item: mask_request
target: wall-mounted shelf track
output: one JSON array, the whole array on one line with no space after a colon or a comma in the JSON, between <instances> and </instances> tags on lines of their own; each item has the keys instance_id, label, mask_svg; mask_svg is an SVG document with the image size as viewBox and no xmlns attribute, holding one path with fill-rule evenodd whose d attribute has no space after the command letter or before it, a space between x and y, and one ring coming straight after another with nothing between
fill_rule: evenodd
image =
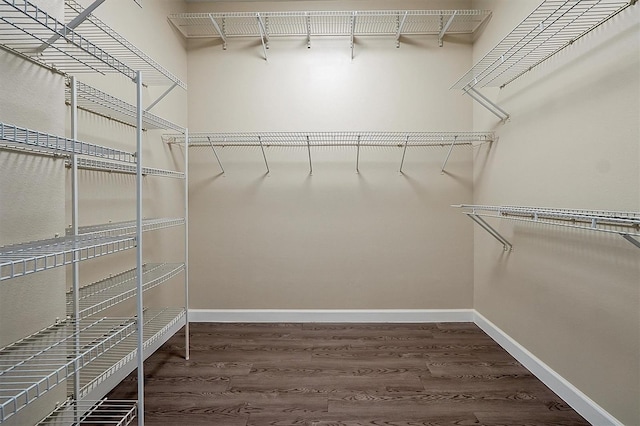
<instances>
[{"instance_id":1,"label":"wall-mounted shelf track","mask_svg":"<svg viewBox=\"0 0 640 426\"><path fill-rule=\"evenodd\" d=\"M79 109L85 110L117 121L128 125L132 127L136 127L137 110L136 106L121 100L97 89L89 85L76 81L77 93L77 104ZM151 113L147 111L143 111L142 119L143 125L143 129L147 130L152 129L173 130L178 132L185 133L182 127ZM67 104L71 104L71 91L69 79L68 78L66 89L66 100Z\"/></svg>"},{"instance_id":2,"label":"wall-mounted shelf track","mask_svg":"<svg viewBox=\"0 0 640 426\"><path fill-rule=\"evenodd\" d=\"M480 94L476 89L486 87L503 87L543 62L631 5L638 0L545 0L451 87L463 90L502 119L509 118L507 114L492 102Z\"/></svg>"},{"instance_id":3,"label":"wall-mounted shelf track","mask_svg":"<svg viewBox=\"0 0 640 426\"><path fill-rule=\"evenodd\" d=\"M136 244L135 236L128 235L116 236L90 235L81 236L70 236L0 247L0 280L10 279L53 268L133 248Z\"/></svg>"},{"instance_id":4,"label":"wall-mounted shelf track","mask_svg":"<svg viewBox=\"0 0 640 426\"><path fill-rule=\"evenodd\" d=\"M80 377L80 390L79 399L89 399L94 400L103 398L109 391L136 369L136 363L138 342L135 333L122 340L118 344L111 347L102 355L84 368ZM181 308L166 308L162 309L148 309L143 312L143 360L148 357L186 324L186 311Z\"/></svg>"},{"instance_id":5,"label":"wall-mounted shelf track","mask_svg":"<svg viewBox=\"0 0 640 426\"><path fill-rule=\"evenodd\" d=\"M136 221L132 221L114 222L112 223L82 226L78 228L79 236L87 236L91 235L97 237L117 237L135 235L137 228ZM151 218L142 220L142 231L144 232L157 230L177 226L181 226L185 224L185 218ZM66 231L69 236L74 232L68 227Z\"/></svg>"},{"instance_id":6,"label":"wall-mounted shelf track","mask_svg":"<svg viewBox=\"0 0 640 426\"><path fill-rule=\"evenodd\" d=\"M136 416L137 412L137 406L135 401L111 400L104 400L95 401L79 401L69 400L64 403L43 420L36 425L39 426L61 426L65 425L84 426L93 426L97 425L110 426L126 426L132 423Z\"/></svg>"},{"instance_id":7,"label":"wall-mounted shelf track","mask_svg":"<svg viewBox=\"0 0 640 426\"><path fill-rule=\"evenodd\" d=\"M136 174L136 165L118 163L114 162L91 159L83 158L76 158L78 169L90 170L114 173L132 174ZM142 167L142 176L155 176L181 179L185 179L185 173L172 170L161 169L157 168ZM65 166L72 167L72 159L68 159Z\"/></svg>"},{"instance_id":8,"label":"wall-mounted shelf track","mask_svg":"<svg viewBox=\"0 0 640 426\"><path fill-rule=\"evenodd\" d=\"M71 155L76 154L129 163L135 163L136 158L134 153L114 149L45 133L4 123L0 123L0 146L22 148L32 151L52 155Z\"/></svg>"},{"instance_id":9,"label":"wall-mounted shelf track","mask_svg":"<svg viewBox=\"0 0 640 426\"><path fill-rule=\"evenodd\" d=\"M56 386L62 383L128 337L136 334L135 320L127 319L68 320L52 326L6 347L0 350L0 420L4 421Z\"/></svg>"},{"instance_id":10,"label":"wall-mounted shelf track","mask_svg":"<svg viewBox=\"0 0 640 426\"><path fill-rule=\"evenodd\" d=\"M444 148L448 150L441 169L443 173L452 150L455 146L465 146L469 147L494 141L495 136L493 132L349 132L257 132L223 133L193 132L188 134L189 147L211 147L220 167L225 172L215 147L256 147L261 148L268 174L269 170L265 149L271 147L299 147L308 149L310 171L312 171L311 148L332 147L351 147L356 148L356 171L359 171L360 149L368 147L395 147L403 150L400 172L403 166L407 148L424 147ZM179 134L168 134L163 136L167 143L184 143L186 136Z\"/></svg>"},{"instance_id":11,"label":"wall-mounted shelf track","mask_svg":"<svg viewBox=\"0 0 640 426\"><path fill-rule=\"evenodd\" d=\"M571 228L617 234L621 236L640 249L640 212L629 212L565 209L542 208L538 207L504 206L463 205L452 206L464 209L465 214L503 244L505 251L512 250L512 244L506 239L493 227L483 219L484 217L506 219L517 221L559 226Z\"/></svg>"},{"instance_id":12,"label":"wall-mounted shelf track","mask_svg":"<svg viewBox=\"0 0 640 426\"><path fill-rule=\"evenodd\" d=\"M96 314L125 300L135 297L136 293L136 267L97 282L81 287L79 293L79 318L84 318ZM184 271L184 264L157 263L143 265L143 290L147 291L169 280ZM73 292L68 292L67 297L67 310L69 316L73 314Z\"/></svg>"},{"instance_id":13,"label":"wall-mounted shelf track","mask_svg":"<svg viewBox=\"0 0 640 426\"><path fill-rule=\"evenodd\" d=\"M303 11L281 12L239 12L217 13L187 13L170 15L168 20L187 38L220 38L223 42L223 48L227 48L227 40L240 37L261 38L265 52L269 47L268 42L271 37L304 37L307 41L307 47L311 47L311 39L315 37L350 37L353 55L354 37L369 36L385 36L393 39L398 48L402 36L437 35L441 47L445 34L473 34L490 16L492 12L485 10L377 10L375 11Z\"/></svg>"}]
</instances>

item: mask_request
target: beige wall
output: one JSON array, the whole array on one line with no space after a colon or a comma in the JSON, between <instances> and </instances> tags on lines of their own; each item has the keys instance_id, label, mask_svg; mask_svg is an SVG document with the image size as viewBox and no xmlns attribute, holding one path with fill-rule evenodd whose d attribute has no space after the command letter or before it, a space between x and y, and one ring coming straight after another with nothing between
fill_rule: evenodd
<instances>
[{"instance_id":1,"label":"beige wall","mask_svg":"<svg viewBox=\"0 0 640 426\"><path fill-rule=\"evenodd\" d=\"M640 155L639 20L640 8L633 7L588 35L568 49L500 91L487 90L513 117L505 124L500 126L492 115L478 107L474 111L475 127L482 130L494 126L500 141L489 149L481 149L474 158L474 201L479 204L505 204L594 209L640 211ZM492 223L515 245L512 253L503 253L501 245L479 228L475 229L474 306L481 313L625 424L640 424L640 261L638 249L618 236L503 221ZM538 2L476 1L474 6L495 10L492 21L474 47L474 59L478 59L536 6Z\"/></svg>"},{"instance_id":2,"label":"beige wall","mask_svg":"<svg viewBox=\"0 0 640 426\"><path fill-rule=\"evenodd\" d=\"M472 200L472 149L456 149L449 162L447 175L439 174L447 149L408 149L403 176L398 172L402 155L401 148L361 149L359 174L355 174L356 148L312 149L313 173L310 177L306 149L267 148L266 153L272 173L267 177L260 149L219 149L219 155L227 173L222 176L210 148L192 149L190 176L191 308L216 309L234 308L293 309L472 308L472 227L449 205ZM354 61L350 59L349 39L312 39L312 48L307 50L304 39L271 40L268 62L261 58L262 50L258 40L230 40L227 51L215 43L196 41L189 48L189 96L189 131L336 131L359 130L396 131L450 131L471 129L471 101L448 90L453 78L470 66L471 44L452 39L439 49L436 37L414 37L396 50L393 39L357 39ZM365 9L380 6L370 2L340 2L340 9ZM338 5L330 2L295 2L297 8L315 9ZM259 11L281 6L288 9L293 4L283 1L275 5L261 4ZM438 7L441 3L420 2L420 8ZM255 4L241 3L244 10L258 10Z\"/></svg>"}]
</instances>

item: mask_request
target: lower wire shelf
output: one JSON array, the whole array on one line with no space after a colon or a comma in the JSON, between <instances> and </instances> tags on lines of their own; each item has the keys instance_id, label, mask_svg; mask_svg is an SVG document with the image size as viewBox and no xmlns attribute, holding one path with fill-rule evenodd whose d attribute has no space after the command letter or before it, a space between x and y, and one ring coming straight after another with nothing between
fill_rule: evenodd
<instances>
[{"instance_id":1,"label":"lower wire shelf","mask_svg":"<svg viewBox=\"0 0 640 426\"><path fill-rule=\"evenodd\" d=\"M55 410L48 416L37 424L37 426L43 425L54 426L66 426L70 425L85 426L105 425L106 426L126 426L132 423L137 414L137 405L136 401L115 400L105 400L95 401L82 401L68 400Z\"/></svg>"}]
</instances>

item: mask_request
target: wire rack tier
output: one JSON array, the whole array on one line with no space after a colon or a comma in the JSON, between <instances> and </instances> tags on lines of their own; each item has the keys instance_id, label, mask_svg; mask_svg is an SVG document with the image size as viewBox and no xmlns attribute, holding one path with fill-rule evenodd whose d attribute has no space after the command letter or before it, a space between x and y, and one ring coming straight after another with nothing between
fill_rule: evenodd
<instances>
[{"instance_id":1,"label":"wire rack tier","mask_svg":"<svg viewBox=\"0 0 640 426\"><path fill-rule=\"evenodd\" d=\"M309 11L287 12L241 12L219 13L187 13L170 15L168 20L187 38L217 37L223 39L237 37L261 37L264 31L265 37L292 36L357 36L374 35L391 36L440 34L444 32L451 34L470 34L476 31L492 13L486 10L381 10L377 11Z\"/></svg>"},{"instance_id":2,"label":"wire rack tier","mask_svg":"<svg viewBox=\"0 0 640 426\"><path fill-rule=\"evenodd\" d=\"M82 226L77 229L80 236L113 237L118 237L135 235L137 226L135 220L130 221L116 222L112 223ZM142 231L144 232L157 230L177 226L181 226L185 224L185 218L151 218L142 220ZM66 234L71 235L73 230L67 227Z\"/></svg>"},{"instance_id":3,"label":"wire rack tier","mask_svg":"<svg viewBox=\"0 0 640 426\"><path fill-rule=\"evenodd\" d=\"M129 163L136 163L136 158L134 153L114 149L58 136L0 122L0 146L11 147L24 148L31 151L52 155L69 155L76 154Z\"/></svg>"},{"instance_id":4,"label":"wire rack tier","mask_svg":"<svg viewBox=\"0 0 640 426\"><path fill-rule=\"evenodd\" d=\"M109 161L84 158L77 158L76 160L79 169L99 171L104 172L128 174L136 175L136 165L118 163ZM181 179L185 179L185 173L176 171L156 168L142 167L142 176L155 176ZM71 167L72 163L71 158L66 161L66 167Z\"/></svg>"},{"instance_id":5,"label":"wire rack tier","mask_svg":"<svg viewBox=\"0 0 640 426\"><path fill-rule=\"evenodd\" d=\"M96 235L91 234L82 236L68 236L0 247L0 280L6 280L57 267L133 248L136 244L135 237L130 235L112 236Z\"/></svg>"},{"instance_id":6,"label":"wire rack tier","mask_svg":"<svg viewBox=\"0 0 640 426\"><path fill-rule=\"evenodd\" d=\"M96 314L125 300L135 297L137 289L136 285L137 269L133 268L80 288L79 295L79 318L84 318ZM146 291L166 282L184 271L184 263L154 263L143 265L143 290ZM73 315L73 292L68 292L67 297L67 315Z\"/></svg>"},{"instance_id":7,"label":"wire rack tier","mask_svg":"<svg viewBox=\"0 0 640 426\"><path fill-rule=\"evenodd\" d=\"M65 24L37 6L26 0L0 0L0 44L22 56L27 57L46 66L71 74L85 72L112 73L120 73L133 80L136 78L136 71L142 71L145 83L152 84L176 85L187 89L185 84L99 20L90 14L84 16L80 5L70 0L65 0L65 15L73 15L69 24ZM78 15L84 18L73 21Z\"/></svg>"},{"instance_id":8,"label":"wire rack tier","mask_svg":"<svg viewBox=\"0 0 640 426\"><path fill-rule=\"evenodd\" d=\"M424 146L450 146L453 142L457 145L470 145L494 141L494 132L350 132L259 132L225 133L189 132L189 147L206 146L248 146L319 147L327 146L348 147L364 147L368 146L385 147ZM169 143L184 143L184 134L164 135L165 140Z\"/></svg>"},{"instance_id":9,"label":"wire rack tier","mask_svg":"<svg viewBox=\"0 0 640 426\"><path fill-rule=\"evenodd\" d=\"M95 401L81 401L69 400L64 403L44 419L37 424L37 426L66 426L70 425L79 426L95 426L99 425L110 426L126 426L132 423L137 414L137 405L135 401L117 400L105 400Z\"/></svg>"},{"instance_id":10,"label":"wire rack tier","mask_svg":"<svg viewBox=\"0 0 640 426\"><path fill-rule=\"evenodd\" d=\"M505 250L510 250L513 245L485 221L482 217L498 218L524 222L528 222L616 234L621 236L636 246L640 247L640 242L635 238L640 237L640 212L606 211L598 210L562 209L537 207L469 205L464 204L454 206L462 209L465 213L494 237L503 243Z\"/></svg>"},{"instance_id":11,"label":"wire rack tier","mask_svg":"<svg viewBox=\"0 0 640 426\"><path fill-rule=\"evenodd\" d=\"M620 12L636 2L636 0L545 0L511 32L506 36L462 77L451 88L460 89L491 87L503 87L538 65Z\"/></svg>"},{"instance_id":12,"label":"wire rack tier","mask_svg":"<svg viewBox=\"0 0 640 426\"><path fill-rule=\"evenodd\" d=\"M78 108L109 118L136 128L137 110L136 106L121 100L84 83L76 82L77 92L77 102ZM179 132L184 133L184 128L147 111L143 111L142 119L144 130L154 129L173 130ZM70 82L67 80L66 91L66 103L71 104L71 91Z\"/></svg>"},{"instance_id":13,"label":"wire rack tier","mask_svg":"<svg viewBox=\"0 0 640 426\"><path fill-rule=\"evenodd\" d=\"M135 333L110 348L103 355L96 359L84 368L80 377L80 392L79 399L101 399L114 387L133 371L136 369L137 343L137 337ZM144 330L143 358L147 358L186 324L186 311L182 308L166 308L162 309L146 309L143 314Z\"/></svg>"},{"instance_id":14,"label":"wire rack tier","mask_svg":"<svg viewBox=\"0 0 640 426\"><path fill-rule=\"evenodd\" d=\"M66 320L16 342L0 350L0 420L4 421L28 405L90 364L111 349L131 336L135 337L135 321L128 319L109 319L104 318L87 320Z\"/></svg>"}]
</instances>

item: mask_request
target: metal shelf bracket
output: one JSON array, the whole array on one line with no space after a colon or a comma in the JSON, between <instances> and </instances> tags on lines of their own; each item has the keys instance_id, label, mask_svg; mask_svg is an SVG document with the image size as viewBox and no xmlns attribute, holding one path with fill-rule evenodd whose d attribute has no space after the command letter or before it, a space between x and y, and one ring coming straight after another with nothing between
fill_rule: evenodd
<instances>
[{"instance_id":1,"label":"metal shelf bracket","mask_svg":"<svg viewBox=\"0 0 640 426\"><path fill-rule=\"evenodd\" d=\"M639 248L640 248L640 240L639 240L635 238L630 235L626 234L620 234L623 238L635 246Z\"/></svg>"},{"instance_id":2,"label":"metal shelf bracket","mask_svg":"<svg viewBox=\"0 0 640 426\"><path fill-rule=\"evenodd\" d=\"M269 175L270 171L266 156L264 149L264 147L261 136L258 136L258 140L260 145L263 157L267 171L267 175L268 173Z\"/></svg>"},{"instance_id":3,"label":"metal shelf bracket","mask_svg":"<svg viewBox=\"0 0 640 426\"><path fill-rule=\"evenodd\" d=\"M309 166L310 172L309 170L309 175L312 175L313 173L312 162L310 146L310 139L308 135L306 138L306 140L308 151L309 162Z\"/></svg>"},{"instance_id":4,"label":"metal shelf bracket","mask_svg":"<svg viewBox=\"0 0 640 426\"><path fill-rule=\"evenodd\" d=\"M212 149L215 157L218 163L221 170L222 170L222 174L225 174L225 172L218 155L212 142L210 137L207 137L207 138Z\"/></svg>"},{"instance_id":5,"label":"metal shelf bracket","mask_svg":"<svg viewBox=\"0 0 640 426\"><path fill-rule=\"evenodd\" d=\"M351 58L353 61L354 57L355 35L355 31L356 23L357 12L354 11L352 15L351 22L351 32L350 36L351 50Z\"/></svg>"},{"instance_id":6,"label":"metal shelf bracket","mask_svg":"<svg viewBox=\"0 0 640 426\"><path fill-rule=\"evenodd\" d=\"M400 174L403 174L403 166L405 158L407 148L409 140L409 136L406 136L403 152L401 163L399 171Z\"/></svg>"},{"instance_id":7,"label":"metal shelf bracket","mask_svg":"<svg viewBox=\"0 0 640 426\"><path fill-rule=\"evenodd\" d=\"M223 50L227 50L227 40L226 36L224 32L219 26L215 20L212 14L209 14L209 17L214 28L216 30L223 42Z\"/></svg>"},{"instance_id":8,"label":"metal shelf bracket","mask_svg":"<svg viewBox=\"0 0 640 426\"><path fill-rule=\"evenodd\" d=\"M508 113L496 104L476 90L474 87L468 86L467 88L463 89L465 93L475 100L477 102L499 118L503 122L507 121L511 117Z\"/></svg>"},{"instance_id":9,"label":"metal shelf bracket","mask_svg":"<svg viewBox=\"0 0 640 426\"><path fill-rule=\"evenodd\" d=\"M455 17L457 14L457 10L452 12L452 14L446 23L445 25L444 22L444 16L440 15L440 24L441 28L439 33L438 38L439 47L443 47L443 38L449 28L453 22Z\"/></svg>"},{"instance_id":10,"label":"metal shelf bracket","mask_svg":"<svg viewBox=\"0 0 640 426\"><path fill-rule=\"evenodd\" d=\"M400 39L402 31L403 28L406 21L407 16L408 12L406 10L403 15L402 20L400 20L400 15L397 16L397 23L396 42L396 48L400 48Z\"/></svg>"},{"instance_id":11,"label":"metal shelf bracket","mask_svg":"<svg viewBox=\"0 0 640 426\"><path fill-rule=\"evenodd\" d=\"M512 244L506 239L496 230L481 217L476 215L473 213L466 213L469 217L503 245L504 251L512 251Z\"/></svg>"},{"instance_id":12,"label":"metal shelf bracket","mask_svg":"<svg viewBox=\"0 0 640 426\"><path fill-rule=\"evenodd\" d=\"M260 33L260 38L262 43L265 61L268 61L267 53L267 49L269 48L268 44L269 38L268 40L268 35L265 24L259 12L256 15L258 23L258 25Z\"/></svg>"},{"instance_id":13,"label":"metal shelf bracket","mask_svg":"<svg viewBox=\"0 0 640 426\"><path fill-rule=\"evenodd\" d=\"M445 168L452 151L455 144L457 140L457 136L454 136L453 140L448 151L442 166L441 170L441 174L444 174L445 172Z\"/></svg>"}]
</instances>

